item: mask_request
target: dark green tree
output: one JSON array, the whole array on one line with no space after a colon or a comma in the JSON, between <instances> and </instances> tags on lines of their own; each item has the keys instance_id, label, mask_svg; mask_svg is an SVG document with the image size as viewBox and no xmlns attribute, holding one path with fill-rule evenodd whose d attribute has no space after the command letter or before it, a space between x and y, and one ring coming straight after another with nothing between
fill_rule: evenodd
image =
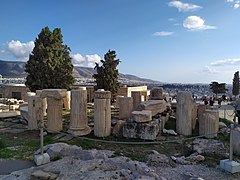
<instances>
[{"instance_id":1,"label":"dark green tree","mask_svg":"<svg viewBox=\"0 0 240 180\"><path fill-rule=\"evenodd\" d=\"M25 66L25 71L28 73L25 84L33 92L37 90L53 88L54 89L70 89L74 82L73 73L73 69L72 60L70 56L70 48L66 45L63 44L62 36L60 28L55 28L52 33L49 28L45 26L42 30L38 36L35 41L35 46Z\"/></svg>"},{"instance_id":2,"label":"dark green tree","mask_svg":"<svg viewBox=\"0 0 240 180\"><path fill-rule=\"evenodd\" d=\"M226 83L211 82L210 87L210 88L215 95L216 93L216 97L219 93L227 93L225 92L229 90L226 89Z\"/></svg>"},{"instance_id":3,"label":"dark green tree","mask_svg":"<svg viewBox=\"0 0 240 180\"><path fill-rule=\"evenodd\" d=\"M238 71L234 73L233 84L232 94L235 96L239 95L239 71Z\"/></svg>"},{"instance_id":4,"label":"dark green tree","mask_svg":"<svg viewBox=\"0 0 240 180\"><path fill-rule=\"evenodd\" d=\"M112 95L112 99L114 99L116 97L118 89L119 89L120 85L118 81L118 77L119 75L117 67L120 62L120 60L118 59L116 59L116 52L114 51L109 50L104 56L104 60L101 60L102 65L101 66L97 63L95 63L95 67L94 68L97 72L97 74L94 74L93 77L94 78L97 85L96 88L99 89L103 89L107 91L111 91Z\"/></svg>"}]
</instances>

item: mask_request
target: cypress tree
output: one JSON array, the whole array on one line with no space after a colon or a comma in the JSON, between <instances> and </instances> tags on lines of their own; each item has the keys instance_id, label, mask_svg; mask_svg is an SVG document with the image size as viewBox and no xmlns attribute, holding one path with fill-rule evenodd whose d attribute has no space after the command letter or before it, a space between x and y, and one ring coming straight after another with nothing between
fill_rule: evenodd
<instances>
[{"instance_id":1,"label":"cypress tree","mask_svg":"<svg viewBox=\"0 0 240 180\"><path fill-rule=\"evenodd\" d=\"M96 88L99 89L103 89L107 91L111 91L112 95L112 99L115 99L118 90L120 86L120 84L118 81L118 77L119 75L117 67L120 62L120 60L118 59L116 59L116 52L114 51L109 50L104 56L104 60L101 60L102 65L101 66L97 63L95 63L95 67L94 68L97 72L97 74L94 74L93 77L94 78L97 85Z\"/></svg>"},{"instance_id":2,"label":"cypress tree","mask_svg":"<svg viewBox=\"0 0 240 180\"><path fill-rule=\"evenodd\" d=\"M233 84L232 94L235 96L239 95L239 71L238 71L234 73Z\"/></svg>"},{"instance_id":3,"label":"cypress tree","mask_svg":"<svg viewBox=\"0 0 240 180\"><path fill-rule=\"evenodd\" d=\"M25 84L31 91L35 92L36 90L47 89L51 88L54 89L70 89L74 82L73 73L73 69L72 60L70 56L70 48L66 45L63 44L62 36L60 28L55 28L52 33L49 28L45 26L42 30L38 36L35 41L35 46L32 52L29 56L29 60L27 62L25 66L25 71L28 73Z\"/></svg>"}]
</instances>

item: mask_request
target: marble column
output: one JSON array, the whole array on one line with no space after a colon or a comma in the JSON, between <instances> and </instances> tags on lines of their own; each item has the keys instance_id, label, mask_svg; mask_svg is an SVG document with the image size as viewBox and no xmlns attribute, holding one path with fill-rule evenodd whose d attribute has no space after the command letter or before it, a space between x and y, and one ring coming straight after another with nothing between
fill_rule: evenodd
<instances>
[{"instance_id":1,"label":"marble column","mask_svg":"<svg viewBox=\"0 0 240 180\"><path fill-rule=\"evenodd\" d=\"M141 101L141 91L131 91L131 96L133 99L133 110L136 110L139 105L140 105Z\"/></svg>"},{"instance_id":2,"label":"marble column","mask_svg":"<svg viewBox=\"0 0 240 180\"><path fill-rule=\"evenodd\" d=\"M192 94L189 92L179 92L177 95L177 100L176 117L176 127L177 133L178 133L182 135L192 135L192 107L193 103Z\"/></svg>"},{"instance_id":3,"label":"marble column","mask_svg":"<svg viewBox=\"0 0 240 180\"><path fill-rule=\"evenodd\" d=\"M232 142L233 148L233 153L236 155L240 155L240 127L237 127L233 129L232 132L232 141L233 143Z\"/></svg>"},{"instance_id":4,"label":"marble column","mask_svg":"<svg viewBox=\"0 0 240 180\"><path fill-rule=\"evenodd\" d=\"M192 109L192 129L194 130L196 125L197 119L197 118L198 104L194 103L193 102Z\"/></svg>"},{"instance_id":5,"label":"marble column","mask_svg":"<svg viewBox=\"0 0 240 180\"><path fill-rule=\"evenodd\" d=\"M131 114L133 107L133 98L131 97L119 97L119 119L128 119L131 115Z\"/></svg>"},{"instance_id":6,"label":"marble column","mask_svg":"<svg viewBox=\"0 0 240 180\"><path fill-rule=\"evenodd\" d=\"M91 132L91 128L88 126L87 107L87 90L83 88L78 88L80 89L75 89L71 91L71 101L70 120L70 127L68 131L70 133L77 136L81 136L89 134Z\"/></svg>"},{"instance_id":7,"label":"marble column","mask_svg":"<svg viewBox=\"0 0 240 180\"><path fill-rule=\"evenodd\" d=\"M38 123L43 120L42 105L42 101L39 95L35 95L33 96L28 96L28 128L29 130L33 130L38 129Z\"/></svg>"},{"instance_id":8,"label":"marble column","mask_svg":"<svg viewBox=\"0 0 240 180\"><path fill-rule=\"evenodd\" d=\"M206 109L202 116L200 117L199 122L199 135L203 135L207 138L212 138L217 136L217 133L219 129L219 112L218 110L214 110Z\"/></svg>"},{"instance_id":9,"label":"marble column","mask_svg":"<svg viewBox=\"0 0 240 180\"><path fill-rule=\"evenodd\" d=\"M115 107L118 108L119 108L119 98L123 97L125 96L122 96L118 95L117 97L116 95L116 100Z\"/></svg>"},{"instance_id":10,"label":"marble column","mask_svg":"<svg viewBox=\"0 0 240 180\"><path fill-rule=\"evenodd\" d=\"M63 129L62 124L62 112L63 98L66 97L67 93L67 90L65 89L44 89L42 93L42 97L47 97L47 107L48 105L47 114L47 128L48 132L53 132L53 133L61 131Z\"/></svg>"},{"instance_id":11,"label":"marble column","mask_svg":"<svg viewBox=\"0 0 240 180\"><path fill-rule=\"evenodd\" d=\"M42 104L43 116L46 116L47 114L47 98L42 98L42 90L36 90L36 95L39 95L41 98Z\"/></svg>"},{"instance_id":12,"label":"marble column","mask_svg":"<svg viewBox=\"0 0 240 180\"><path fill-rule=\"evenodd\" d=\"M111 93L110 91L106 91L98 90L99 91L95 91L94 100L94 135L98 137L105 137L110 135L111 131Z\"/></svg>"},{"instance_id":13,"label":"marble column","mask_svg":"<svg viewBox=\"0 0 240 180\"><path fill-rule=\"evenodd\" d=\"M26 97L25 102L28 102L28 98L29 96L33 96L37 94L34 92L26 92Z\"/></svg>"},{"instance_id":14,"label":"marble column","mask_svg":"<svg viewBox=\"0 0 240 180\"><path fill-rule=\"evenodd\" d=\"M204 104L200 104L198 105L197 116L199 120L201 116L202 116L206 109L206 106Z\"/></svg>"},{"instance_id":15,"label":"marble column","mask_svg":"<svg viewBox=\"0 0 240 180\"><path fill-rule=\"evenodd\" d=\"M66 110L70 110L70 105L71 95L71 91L67 91L67 93L66 97L63 98L63 103L64 107Z\"/></svg>"}]
</instances>

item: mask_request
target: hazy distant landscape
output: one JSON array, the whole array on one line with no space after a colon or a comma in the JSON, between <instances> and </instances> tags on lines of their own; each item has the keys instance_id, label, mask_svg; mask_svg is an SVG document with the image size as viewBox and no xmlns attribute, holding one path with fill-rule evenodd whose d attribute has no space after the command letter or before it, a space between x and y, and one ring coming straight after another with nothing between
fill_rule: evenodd
<instances>
[{"instance_id":1,"label":"hazy distant landscape","mask_svg":"<svg viewBox=\"0 0 240 180\"><path fill-rule=\"evenodd\" d=\"M23 78L27 76L26 72L24 70L25 62L17 61L8 61L0 60L0 73L3 77L4 78ZM88 67L86 67L74 66L74 71L73 69L74 77L77 78L82 78L91 79L93 74L97 72L92 68ZM123 81L132 81L145 83L149 84L150 83L158 84L162 82L152 80L150 79L141 78L134 75L120 73L119 75L119 79Z\"/></svg>"}]
</instances>

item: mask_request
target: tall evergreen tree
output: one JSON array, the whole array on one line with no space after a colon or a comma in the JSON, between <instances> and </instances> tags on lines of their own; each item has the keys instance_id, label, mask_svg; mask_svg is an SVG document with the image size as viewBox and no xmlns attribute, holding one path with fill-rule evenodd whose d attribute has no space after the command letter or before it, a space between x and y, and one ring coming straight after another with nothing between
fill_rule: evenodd
<instances>
[{"instance_id":1,"label":"tall evergreen tree","mask_svg":"<svg viewBox=\"0 0 240 180\"><path fill-rule=\"evenodd\" d=\"M235 96L239 95L239 71L238 71L234 73L233 84L232 94Z\"/></svg>"},{"instance_id":2,"label":"tall evergreen tree","mask_svg":"<svg viewBox=\"0 0 240 180\"><path fill-rule=\"evenodd\" d=\"M118 77L119 75L117 67L120 62L120 60L118 59L116 59L116 52L114 51L109 50L104 56L104 60L101 60L102 65L101 66L97 63L95 63L95 67L94 68L97 72L97 74L94 74L93 77L94 78L97 85L97 89L103 89L107 91L111 91L112 95L112 99L114 99L117 94L118 88L119 90L120 85L118 81Z\"/></svg>"},{"instance_id":3,"label":"tall evergreen tree","mask_svg":"<svg viewBox=\"0 0 240 180\"><path fill-rule=\"evenodd\" d=\"M55 28L52 33L49 28L45 26L42 30L38 36L35 41L35 46L25 66L25 70L28 74L25 85L32 91L43 89L53 88L66 89L70 89L74 82L73 73L73 69L72 60L70 56L70 48L66 45L63 44L62 36L60 28Z\"/></svg>"}]
</instances>

